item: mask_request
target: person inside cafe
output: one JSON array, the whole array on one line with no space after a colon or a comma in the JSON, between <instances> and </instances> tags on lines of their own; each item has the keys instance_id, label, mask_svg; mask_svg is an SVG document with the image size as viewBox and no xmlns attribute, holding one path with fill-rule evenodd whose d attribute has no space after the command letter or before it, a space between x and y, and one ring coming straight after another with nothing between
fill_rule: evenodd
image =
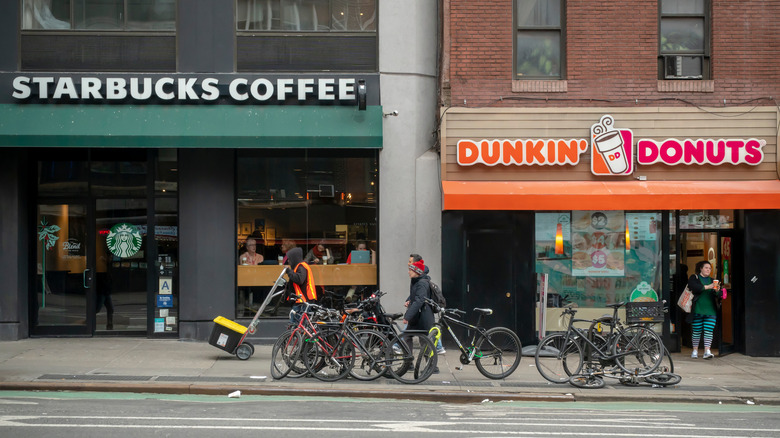
<instances>
[{"instance_id":1,"label":"person inside cafe","mask_svg":"<svg viewBox=\"0 0 780 438\"><path fill-rule=\"evenodd\" d=\"M373 249L369 250L366 242L362 241L358 243L356 250L359 251L370 251L370 263L375 265L376 263L376 254L374 250ZM348 264L352 264L352 254L351 251L349 255L348 255L346 263Z\"/></svg>"},{"instance_id":2,"label":"person inside cafe","mask_svg":"<svg viewBox=\"0 0 780 438\"><path fill-rule=\"evenodd\" d=\"M258 265L263 263L264 259L263 255L257 252L257 239L250 237L246 239L244 247L245 247L245 252L239 256L239 260L241 265Z\"/></svg>"},{"instance_id":3,"label":"person inside cafe","mask_svg":"<svg viewBox=\"0 0 780 438\"><path fill-rule=\"evenodd\" d=\"M330 261L332 264L333 260L330 251L327 247L326 249L324 242L320 242L311 249L304 258L304 261L311 264L326 264Z\"/></svg>"}]
</instances>

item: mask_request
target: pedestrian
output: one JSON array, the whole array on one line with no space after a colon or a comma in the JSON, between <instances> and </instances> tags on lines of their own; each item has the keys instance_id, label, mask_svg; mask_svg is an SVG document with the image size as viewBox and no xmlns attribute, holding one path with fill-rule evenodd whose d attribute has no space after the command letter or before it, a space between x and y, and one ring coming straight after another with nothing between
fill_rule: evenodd
<instances>
[{"instance_id":1,"label":"pedestrian","mask_svg":"<svg viewBox=\"0 0 780 438\"><path fill-rule=\"evenodd\" d=\"M446 354L446 350L443 346L441 335L438 339L436 344L437 354L441 355ZM408 264L406 265L410 266L414 263L423 259L419 254L414 253L410 254ZM423 274L429 275L429 267L425 266ZM434 324L436 321L437 315L435 313L434 318ZM405 304L407 308L409 304L408 300ZM432 298L429 292L428 298ZM430 278L428 280L430 283Z\"/></svg>"},{"instance_id":2,"label":"pedestrian","mask_svg":"<svg viewBox=\"0 0 780 438\"><path fill-rule=\"evenodd\" d=\"M316 303L318 299L316 287L311 267L303 260L302 248L296 247L287 251L287 257L290 267L286 267L286 273L289 279L287 287L287 296L298 296L292 309L290 315L290 324L297 324L306 302Z\"/></svg>"},{"instance_id":3,"label":"pedestrian","mask_svg":"<svg viewBox=\"0 0 780 438\"><path fill-rule=\"evenodd\" d=\"M408 265L408 269L410 280L410 293L404 305L407 309L402 323L407 324L407 329L422 330L429 331L434 322L433 310L423 301L427 298L430 298L429 283L430 278L427 274L429 268L424 265L424 261L420 255L411 253Z\"/></svg>"},{"instance_id":4,"label":"pedestrian","mask_svg":"<svg viewBox=\"0 0 780 438\"><path fill-rule=\"evenodd\" d=\"M697 358L700 341L703 337L704 350L703 359L710 359L715 356L710 352L713 338L713 333L716 323L717 308L716 295L719 291L719 282L709 277L713 270L710 261L702 260L695 265L695 274L688 279L688 287L694 295L691 312L687 318L692 324L692 358Z\"/></svg>"}]
</instances>

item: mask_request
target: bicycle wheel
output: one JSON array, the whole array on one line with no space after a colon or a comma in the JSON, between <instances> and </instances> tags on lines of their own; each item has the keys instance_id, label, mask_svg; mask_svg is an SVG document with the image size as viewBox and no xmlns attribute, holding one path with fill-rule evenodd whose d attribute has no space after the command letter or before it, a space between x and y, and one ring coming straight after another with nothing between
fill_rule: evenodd
<instances>
[{"instance_id":1,"label":"bicycle wheel","mask_svg":"<svg viewBox=\"0 0 780 438\"><path fill-rule=\"evenodd\" d=\"M370 381L378 378L385 374L387 370L386 352L388 345L387 339L377 331L371 329L358 331L355 335L360 345L354 345L354 351L355 355L353 368L349 371L350 376L358 380L365 381Z\"/></svg>"},{"instance_id":2,"label":"bicycle wheel","mask_svg":"<svg viewBox=\"0 0 780 438\"><path fill-rule=\"evenodd\" d=\"M304 363L310 374L319 380L329 382L336 381L344 377L348 374L354 363L354 345L350 342L341 338L336 331L328 333L319 333L317 337L305 342L301 354Z\"/></svg>"},{"instance_id":3,"label":"bicycle wheel","mask_svg":"<svg viewBox=\"0 0 780 438\"><path fill-rule=\"evenodd\" d=\"M644 378L646 382L657 385L664 386L669 386L679 384L682 378L681 376L673 373L668 373L664 373L654 374L649 375Z\"/></svg>"},{"instance_id":4,"label":"bicycle wheel","mask_svg":"<svg viewBox=\"0 0 780 438\"><path fill-rule=\"evenodd\" d=\"M401 383L412 384L420 383L428 379L436 369L438 357L433 342L423 333L410 334L402 333L393 340L389 342L390 346L387 359L388 365L388 372Z\"/></svg>"},{"instance_id":5,"label":"bicycle wheel","mask_svg":"<svg viewBox=\"0 0 780 438\"><path fill-rule=\"evenodd\" d=\"M592 375L582 374L576 374L571 376L569 382L574 386L579 388L588 389L596 389L603 388L605 384L604 380L600 377Z\"/></svg>"},{"instance_id":6,"label":"bicycle wheel","mask_svg":"<svg viewBox=\"0 0 780 438\"><path fill-rule=\"evenodd\" d=\"M502 379L507 377L513 373L519 365L522 355L522 350L521 343L518 336L512 331L503 327L495 327L486 331L484 335L475 344L477 351L475 355L475 363L478 370L485 376L491 379Z\"/></svg>"},{"instance_id":7,"label":"bicycle wheel","mask_svg":"<svg viewBox=\"0 0 780 438\"><path fill-rule=\"evenodd\" d=\"M291 364L293 360L293 356L297 357L300 349L299 338L293 331L289 330L280 335L275 342L272 348L271 374L273 379L279 380L287 376L291 370Z\"/></svg>"},{"instance_id":8,"label":"bicycle wheel","mask_svg":"<svg viewBox=\"0 0 780 438\"><path fill-rule=\"evenodd\" d=\"M410 354L412 353L406 351L408 347L406 347L404 341L395 334L387 334L389 348L388 351L387 362L389 369L387 373L393 376L402 376L411 368L415 358Z\"/></svg>"},{"instance_id":9,"label":"bicycle wheel","mask_svg":"<svg viewBox=\"0 0 780 438\"><path fill-rule=\"evenodd\" d=\"M564 346L565 334L559 333L554 333L547 336L538 344L535 356L535 362L538 372L547 380L554 383L565 383L569 381L570 376L579 372L582 366L582 352L581 347L578 343L571 340Z\"/></svg>"},{"instance_id":10,"label":"bicycle wheel","mask_svg":"<svg viewBox=\"0 0 780 438\"><path fill-rule=\"evenodd\" d=\"M626 372L631 374L638 375L648 374L655 370L660 364L663 359L664 351L664 347L661 340L656 333L646 327L638 326L630 326L623 329L614 340L611 350L617 357L616 362L619 367Z\"/></svg>"}]
</instances>

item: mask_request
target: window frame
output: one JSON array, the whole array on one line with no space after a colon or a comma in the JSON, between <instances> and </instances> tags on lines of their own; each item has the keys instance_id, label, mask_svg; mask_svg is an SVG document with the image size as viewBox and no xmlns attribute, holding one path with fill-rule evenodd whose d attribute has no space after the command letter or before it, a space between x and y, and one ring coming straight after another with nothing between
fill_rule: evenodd
<instances>
[{"instance_id":1,"label":"window frame","mask_svg":"<svg viewBox=\"0 0 780 438\"><path fill-rule=\"evenodd\" d=\"M75 0L68 0L69 8L69 20L70 28L64 29L24 28L24 16L27 0L21 0L20 30L24 34L51 34L58 33L67 35L80 34L130 34L137 35L141 34L150 35L176 35L179 21L178 10L178 6L179 0L174 0L174 21L172 29L127 29L128 17L128 2L131 0L122 0L123 7L121 28L117 29L96 29L74 28L74 18L76 7Z\"/></svg>"},{"instance_id":2,"label":"window frame","mask_svg":"<svg viewBox=\"0 0 780 438\"><path fill-rule=\"evenodd\" d=\"M518 3L523 0L513 0L513 41L513 80L523 81L526 80L566 80L566 20L567 0L560 0L560 20L558 26L520 26L518 23ZM557 31L560 39L560 45L559 49L560 57L559 61L560 67L560 74L553 76L529 76L521 75L518 71L518 53L517 40L521 32L538 32L541 31L546 32L553 31Z\"/></svg>"},{"instance_id":3,"label":"window frame","mask_svg":"<svg viewBox=\"0 0 780 438\"><path fill-rule=\"evenodd\" d=\"M703 12L699 13L663 13L663 0L658 0L658 80L711 80L711 75L710 70L711 63L710 59L712 38L711 33L711 27L712 13L710 0L703 0ZM699 18L703 19L703 49L700 53L672 51L664 51L661 40L663 36L662 31L662 23L665 18L673 19L682 18ZM666 56L684 56L701 57L702 63L702 78L667 78L665 72L665 60Z\"/></svg>"}]
</instances>

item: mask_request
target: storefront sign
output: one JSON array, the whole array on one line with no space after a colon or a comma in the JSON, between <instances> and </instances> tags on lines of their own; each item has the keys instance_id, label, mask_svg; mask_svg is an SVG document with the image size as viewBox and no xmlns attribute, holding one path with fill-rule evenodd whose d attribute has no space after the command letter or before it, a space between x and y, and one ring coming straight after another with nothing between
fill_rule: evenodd
<instances>
[{"instance_id":1,"label":"storefront sign","mask_svg":"<svg viewBox=\"0 0 780 438\"><path fill-rule=\"evenodd\" d=\"M637 144L637 160L639 164L648 165L659 163L670 165L712 164L710 165L731 164L735 165L740 164L757 165L761 163L764 157L762 148L767 143L763 140L751 139L720 139L716 140L710 139L686 140L670 139L660 142L648 139L640 139Z\"/></svg>"},{"instance_id":2,"label":"storefront sign","mask_svg":"<svg viewBox=\"0 0 780 438\"><path fill-rule=\"evenodd\" d=\"M618 130L613 127L614 121L611 115L606 115L601 118L599 123L592 125L591 130L592 145L591 150L591 172L595 175L624 175L633 173L633 133L628 129Z\"/></svg>"},{"instance_id":3,"label":"storefront sign","mask_svg":"<svg viewBox=\"0 0 780 438\"><path fill-rule=\"evenodd\" d=\"M579 156L587 150L588 144L586 139L559 140L545 139L526 140L518 139L516 140L482 140L478 142L467 140L460 140L457 145L457 159L459 165L466 166L481 164L492 166L499 164L506 165L575 165L579 163Z\"/></svg>"},{"instance_id":4,"label":"storefront sign","mask_svg":"<svg viewBox=\"0 0 780 438\"><path fill-rule=\"evenodd\" d=\"M483 139L478 141L465 139L457 142L457 162L461 167L481 164L489 166L502 165L578 165L580 155L588 150L589 142L585 139ZM658 163L669 165L704 165L738 164L758 165L765 159L762 149L766 141L753 138L745 139L670 139L659 142L651 139L639 139L636 144L636 164L641 165L652 165ZM629 175L634 172L635 152L632 130L628 129L615 129L612 115L603 115L599 122L591 126L590 150L591 154L591 173L600 176L613 176Z\"/></svg>"},{"instance_id":5,"label":"storefront sign","mask_svg":"<svg viewBox=\"0 0 780 438\"><path fill-rule=\"evenodd\" d=\"M222 97L226 97L235 102L278 103L291 99L301 102L311 99L323 102L357 102L356 93L357 79L344 77L325 77L315 78L281 77L270 79L264 77L256 78L237 77L228 80L211 77L204 78L171 76L153 77L90 77L18 76L13 79L12 88L12 97L17 100L25 100L33 98L49 101L124 101L128 100L142 102L151 100L203 102L212 102Z\"/></svg>"}]
</instances>

